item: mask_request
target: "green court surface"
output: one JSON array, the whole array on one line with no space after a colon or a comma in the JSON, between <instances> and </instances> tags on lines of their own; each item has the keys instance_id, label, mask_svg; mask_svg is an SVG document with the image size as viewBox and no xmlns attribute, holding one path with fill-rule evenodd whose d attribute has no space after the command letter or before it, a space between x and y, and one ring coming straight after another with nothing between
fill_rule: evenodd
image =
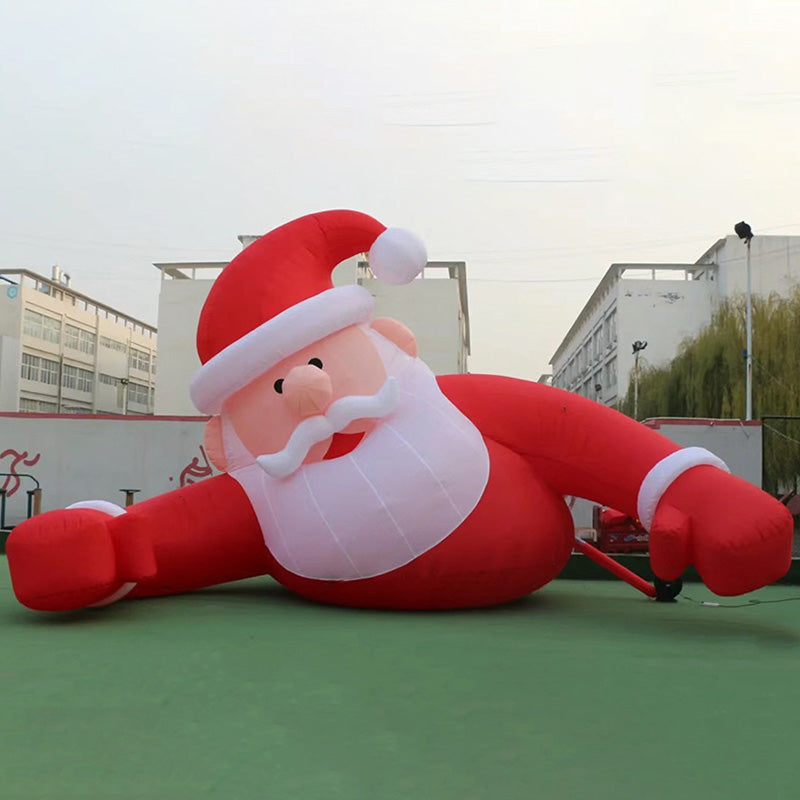
<instances>
[{"instance_id":1,"label":"green court surface","mask_svg":"<svg viewBox=\"0 0 800 800\"><path fill-rule=\"evenodd\" d=\"M213 797L228 800L361 800L510 800L792 798L800 793L796 715L800 691L800 602L773 602L736 608L702 606L695 603L655 604L620 582L558 580L525 601L490 610L444 613L403 613L358 611L313 605L294 598L267 579L252 580L190 595L132 602L66 616L44 616L19 607L12 594L4 559L0 559L0 626L2 631L0 739L0 797L4 800L194 800ZM800 586L774 586L742 599L715 599L702 586L688 585L686 596L734 605L755 598L778 601L800 596Z\"/></svg>"}]
</instances>

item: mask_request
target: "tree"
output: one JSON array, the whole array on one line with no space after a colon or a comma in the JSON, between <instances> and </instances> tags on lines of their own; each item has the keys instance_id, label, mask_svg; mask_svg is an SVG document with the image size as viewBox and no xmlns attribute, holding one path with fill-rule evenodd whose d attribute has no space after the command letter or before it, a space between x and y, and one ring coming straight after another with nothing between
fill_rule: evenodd
<instances>
[{"instance_id":1,"label":"tree","mask_svg":"<svg viewBox=\"0 0 800 800\"><path fill-rule=\"evenodd\" d=\"M746 338L745 299L740 296L720 303L709 324L697 335L682 342L675 358L665 366L640 368L639 389L639 415L642 419L650 417L697 417L742 419L745 414L745 348ZM766 421L764 426L765 488L777 493L788 488L796 488L800 471L800 286L786 296L753 297L753 415L756 419L772 415L797 416L799 421ZM633 380L631 376L626 396L618 407L624 414L633 415Z\"/></svg>"}]
</instances>

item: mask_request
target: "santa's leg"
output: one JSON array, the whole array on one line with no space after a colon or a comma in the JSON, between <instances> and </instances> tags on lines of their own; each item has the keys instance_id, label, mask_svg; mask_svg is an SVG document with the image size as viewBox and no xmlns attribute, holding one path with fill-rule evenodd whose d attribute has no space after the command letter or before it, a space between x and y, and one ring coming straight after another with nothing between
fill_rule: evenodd
<instances>
[{"instance_id":1,"label":"santa's leg","mask_svg":"<svg viewBox=\"0 0 800 800\"><path fill-rule=\"evenodd\" d=\"M14 528L6 546L13 588L21 604L40 610L63 610L106 604L126 596L144 596L182 592L265 573L269 568L267 551L255 516L240 486L225 474L123 509L106 502L90 502L35 517Z\"/></svg>"}]
</instances>

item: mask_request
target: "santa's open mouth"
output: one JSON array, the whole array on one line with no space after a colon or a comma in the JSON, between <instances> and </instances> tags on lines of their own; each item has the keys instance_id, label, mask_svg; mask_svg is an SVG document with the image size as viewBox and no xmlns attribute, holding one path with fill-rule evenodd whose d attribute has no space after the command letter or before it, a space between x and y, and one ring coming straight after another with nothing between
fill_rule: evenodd
<instances>
[{"instance_id":1,"label":"santa's open mouth","mask_svg":"<svg viewBox=\"0 0 800 800\"><path fill-rule=\"evenodd\" d=\"M331 442L324 458L328 459L344 455L352 451L358 444L363 435L356 429L351 435L346 432L357 426L366 425L365 431L371 431L375 420L382 418L393 412L397 406L398 392L395 379L391 375L374 395L342 397L332 403L323 415L307 417L295 427L285 447L279 452L259 455L256 460L260 467L273 478L281 479L289 476L301 466L313 446L330 438Z\"/></svg>"},{"instance_id":2,"label":"santa's open mouth","mask_svg":"<svg viewBox=\"0 0 800 800\"><path fill-rule=\"evenodd\" d=\"M325 460L341 457L346 455L353 451L365 436L365 431L350 434L344 433L335 433L332 438L331 443L323 458Z\"/></svg>"}]
</instances>

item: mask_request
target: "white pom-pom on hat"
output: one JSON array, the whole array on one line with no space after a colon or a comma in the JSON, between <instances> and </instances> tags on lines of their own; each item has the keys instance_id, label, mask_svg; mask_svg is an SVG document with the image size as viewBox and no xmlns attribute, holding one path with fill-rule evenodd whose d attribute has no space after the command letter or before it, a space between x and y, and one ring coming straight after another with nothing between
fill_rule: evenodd
<instances>
[{"instance_id":1,"label":"white pom-pom on hat","mask_svg":"<svg viewBox=\"0 0 800 800\"><path fill-rule=\"evenodd\" d=\"M377 278L391 285L407 284L420 274L427 262L427 253L423 241L412 231L401 228L388 228L376 238L368 253L369 266Z\"/></svg>"}]
</instances>

